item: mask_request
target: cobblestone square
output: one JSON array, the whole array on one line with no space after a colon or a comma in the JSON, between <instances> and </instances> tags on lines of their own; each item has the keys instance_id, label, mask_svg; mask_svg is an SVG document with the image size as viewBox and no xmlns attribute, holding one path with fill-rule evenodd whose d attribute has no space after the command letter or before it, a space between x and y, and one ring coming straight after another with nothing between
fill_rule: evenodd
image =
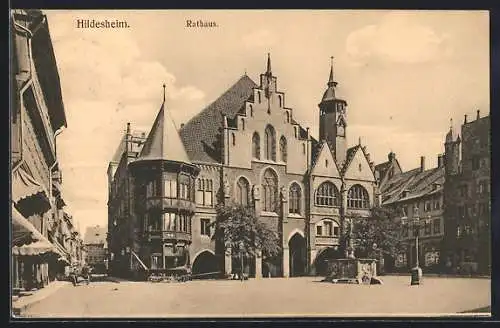
<instances>
[{"instance_id":1,"label":"cobblestone square","mask_svg":"<svg viewBox=\"0 0 500 328\"><path fill-rule=\"evenodd\" d=\"M96 318L100 317L125 318L174 318L185 317L192 318L231 317L318 316L322 317L377 316L439 316L458 313L491 305L490 279L424 277L424 283L419 286L410 286L408 276L384 276L382 285L345 285L320 282L321 278L317 277L261 279L242 282L234 281L201 280L184 283L114 282L97 282L75 287L69 285L62 288L41 302L32 306L22 317L53 318Z\"/></svg>"}]
</instances>

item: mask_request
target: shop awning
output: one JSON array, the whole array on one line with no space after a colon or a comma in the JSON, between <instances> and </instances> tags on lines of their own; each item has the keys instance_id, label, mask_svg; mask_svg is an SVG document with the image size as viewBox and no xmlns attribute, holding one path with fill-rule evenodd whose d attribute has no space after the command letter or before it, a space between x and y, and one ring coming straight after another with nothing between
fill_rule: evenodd
<instances>
[{"instance_id":1,"label":"shop awning","mask_svg":"<svg viewBox=\"0 0 500 328\"><path fill-rule=\"evenodd\" d=\"M48 242L44 241L38 241L29 244L25 244L21 246L15 246L12 248L12 252L14 255L31 256L44 254L50 252L54 252L54 246Z\"/></svg>"},{"instance_id":2,"label":"shop awning","mask_svg":"<svg viewBox=\"0 0 500 328\"><path fill-rule=\"evenodd\" d=\"M56 240L54 240L53 244L55 248L60 256L58 260L61 261L67 262L69 265L70 261L68 260L69 256L69 255L65 248Z\"/></svg>"},{"instance_id":3,"label":"shop awning","mask_svg":"<svg viewBox=\"0 0 500 328\"><path fill-rule=\"evenodd\" d=\"M44 213L52 207L49 199L49 195L43 186L38 182L21 166L12 173L12 199L16 204L23 216L28 217L36 213Z\"/></svg>"},{"instance_id":4,"label":"shop awning","mask_svg":"<svg viewBox=\"0 0 500 328\"><path fill-rule=\"evenodd\" d=\"M28 242L22 245L17 245L12 248L13 255L38 255L51 252L61 255L54 245L34 227L32 223L27 220L12 204L12 227L14 238L18 240L20 235L28 235L28 238L23 238Z\"/></svg>"}]
</instances>

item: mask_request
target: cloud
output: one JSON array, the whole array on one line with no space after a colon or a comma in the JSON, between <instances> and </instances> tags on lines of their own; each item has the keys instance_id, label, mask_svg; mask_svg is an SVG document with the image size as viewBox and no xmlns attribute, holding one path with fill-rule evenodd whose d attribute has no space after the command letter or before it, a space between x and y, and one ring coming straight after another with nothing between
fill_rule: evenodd
<instances>
[{"instance_id":1,"label":"cloud","mask_svg":"<svg viewBox=\"0 0 500 328\"><path fill-rule=\"evenodd\" d=\"M418 21L418 14L403 12L396 12L385 15L378 25L369 25L354 31L349 34L346 40L346 51L353 63L361 65L373 60L382 62L403 63L420 63L432 61L440 59L450 55L452 50L447 41L447 36L444 34L439 34L429 27L422 24Z\"/></svg>"},{"instance_id":2,"label":"cloud","mask_svg":"<svg viewBox=\"0 0 500 328\"><path fill-rule=\"evenodd\" d=\"M278 39L276 35L270 31L266 29L260 29L244 36L242 40L243 44L246 48L253 48L257 47L262 48L268 48L272 46L277 43Z\"/></svg>"}]
</instances>

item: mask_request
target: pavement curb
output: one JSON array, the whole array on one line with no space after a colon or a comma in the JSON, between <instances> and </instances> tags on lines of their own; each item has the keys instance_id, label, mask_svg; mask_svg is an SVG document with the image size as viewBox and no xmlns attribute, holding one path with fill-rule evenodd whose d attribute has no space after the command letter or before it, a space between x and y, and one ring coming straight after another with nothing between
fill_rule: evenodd
<instances>
[{"instance_id":1,"label":"pavement curb","mask_svg":"<svg viewBox=\"0 0 500 328\"><path fill-rule=\"evenodd\" d=\"M39 303L56 292L63 287L69 285L70 283L71 282L59 281L62 283L57 286L52 286L51 291L52 292L47 292L42 296L36 298L29 302L20 306L16 306L12 303L12 314L14 317L17 316L22 316L23 312L24 312L32 306Z\"/></svg>"}]
</instances>

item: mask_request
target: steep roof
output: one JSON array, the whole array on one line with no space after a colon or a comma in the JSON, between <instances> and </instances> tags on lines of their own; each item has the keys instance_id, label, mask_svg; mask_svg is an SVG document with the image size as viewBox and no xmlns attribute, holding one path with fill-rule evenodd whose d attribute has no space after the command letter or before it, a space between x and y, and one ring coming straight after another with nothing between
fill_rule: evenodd
<instances>
[{"instance_id":1,"label":"steep roof","mask_svg":"<svg viewBox=\"0 0 500 328\"><path fill-rule=\"evenodd\" d=\"M184 162L188 163L190 161L176 127L169 111L165 109L165 103L164 101L154 122L151 130L145 142L137 161L146 160L166 160Z\"/></svg>"},{"instance_id":2,"label":"steep roof","mask_svg":"<svg viewBox=\"0 0 500 328\"><path fill-rule=\"evenodd\" d=\"M383 204L386 204L413 199L432 194L441 191L443 187L445 179L444 172L444 166L431 169L422 172L419 168L413 169L409 171L394 175L385 185L381 187L382 198ZM403 191L407 191L407 195L403 195Z\"/></svg>"},{"instance_id":3,"label":"steep roof","mask_svg":"<svg viewBox=\"0 0 500 328\"><path fill-rule=\"evenodd\" d=\"M98 226L87 227L86 232L84 238L84 244L105 244L106 242L107 232L107 228L106 226L102 226L96 225Z\"/></svg>"},{"instance_id":4,"label":"steep roof","mask_svg":"<svg viewBox=\"0 0 500 328\"><path fill-rule=\"evenodd\" d=\"M217 99L186 123L180 131L180 136L184 145L187 155L193 161L216 163L220 163L222 159L218 137L223 126L223 114L232 120L244 104L253 94L253 89L258 85L245 74L233 85Z\"/></svg>"}]
</instances>

